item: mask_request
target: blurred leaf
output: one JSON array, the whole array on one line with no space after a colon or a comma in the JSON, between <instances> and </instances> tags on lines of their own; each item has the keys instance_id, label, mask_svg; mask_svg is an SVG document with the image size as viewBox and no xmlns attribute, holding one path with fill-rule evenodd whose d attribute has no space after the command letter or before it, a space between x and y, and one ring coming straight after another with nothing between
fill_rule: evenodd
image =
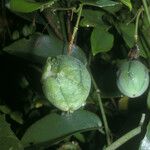
<instances>
[{"instance_id":1,"label":"blurred leaf","mask_svg":"<svg viewBox=\"0 0 150 150\"><path fill-rule=\"evenodd\" d=\"M26 0L11 0L9 6L10 4L10 9L14 11L26 13L28 13L39 9L42 10L48 7L52 7L50 6L53 5L55 1L58 1L56 0L49 0L48 2L42 3L34 2L30 2Z\"/></svg>"},{"instance_id":2,"label":"blurred leaf","mask_svg":"<svg viewBox=\"0 0 150 150\"><path fill-rule=\"evenodd\" d=\"M50 114L46 116L39 120L29 127L23 136L21 140L22 142L25 146L29 146L31 144L29 143L38 144L42 144L45 146L51 144L51 143L59 140L64 138L77 132L81 132L91 130L99 129L101 126L102 125L100 119L93 113L83 110L78 110L71 114L61 115L59 115L55 113Z\"/></svg>"},{"instance_id":3,"label":"blurred leaf","mask_svg":"<svg viewBox=\"0 0 150 150\"><path fill-rule=\"evenodd\" d=\"M22 114L18 112L14 111L13 111L6 105L0 105L0 111L4 113L5 114L10 115L10 118L17 122L21 124L23 123Z\"/></svg>"},{"instance_id":4,"label":"blurred leaf","mask_svg":"<svg viewBox=\"0 0 150 150\"><path fill-rule=\"evenodd\" d=\"M85 139L84 135L78 132L79 133L74 134L73 136L79 141L83 143L85 143L86 140Z\"/></svg>"},{"instance_id":5,"label":"blurred leaf","mask_svg":"<svg viewBox=\"0 0 150 150\"><path fill-rule=\"evenodd\" d=\"M0 149L3 150L23 150L23 147L20 142L10 128L10 125L5 121L5 117L1 115L0 118Z\"/></svg>"},{"instance_id":6,"label":"blurred leaf","mask_svg":"<svg viewBox=\"0 0 150 150\"><path fill-rule=\"evenodd\" d=\"M150 148L150 122L149 122L147 127L147 131L142 141L141 142L139 149L140 150L149 150Z\"/></svg>"},{"instance_id":7,"label":"blurred leaf","mask_svg":"<svg viewBox=\"0 0 150 150\"><path fill-rule=\"evenodd\" d=\"M80 60L83 64L87 65L87 59L85 54L83 50L78 46L74 44L73 44L71 53L69 54L72 56ZM66 44L64 48L63 55L67 55L68 53L68 44Z\"/></svg>"},{"instance_id":8,"label":"blurred leaf","mask_svg":"<svg viewBox=\"0 0 150 150\"><path fill-rule=\"evenodd\" d=\"M103 20L102 22L102 17L104 14L104 12L100 11L87 9L83 9L82 14L83 18L80 22L80 25L84 27L94 27L98 25L104 25Z\"/></svg>"},{"instance_id":9,"label":"blurred leaf","mask_svg":"<svg viewBox=\"0 0 150 150\"><path fill-rule=\"evenodd\" d=\"M50 56L55 56L62 53L63 49L63 45L62 42L53 35L47 35L43 36L42 34L37 33L35 34L30 36L29 39L24 38L14 42L10 45L9 46L2 49L10 54L21 57L22 58L29 60L33 62L42 63L44 63L47 57Z\"/></svg>"},{"instance_id":10,"label":"blurred leaf","mask_svg":"<svg viewBox=\"0 0 150 150\"><path fill-rule=\"evenodd\" d=\"M22 114L18 112L11 112L10 115L11 119L12 119L17 122L21 124L23 124Z\"/></svg>"},{"instance_id":11,"label":"blurred leaf","mask_svg":"<svg viewBox=\"0 0 150 150\"><path fill-rule=\"evenodd\" d=\"M123 6L119 3L118 5L112 6L103 7L103 9L112 14L117 15L115 13L119 11L122 7Z\"/></svg>"},{"instance_id":12,"label":"blurred leaf","mask_svg":"<svg viewBox=\"0 0 150 150\"><path fill-rule=\"evenodd\" d=\"M11 110L7 105L0 105L0 111L5 114L10 114Z\"/></svg>"},{"instance_id":13,"label":"blurred leaf","mask_svg":"<svg viewBox=\"0 0 150 150\"><path fill-rule=\"evenodd\" d=\"M95 55L100 52L106 52L110 50L111 50L112 46L113 48L114 36L104 29L99 27L98 27L94 28L94 29L91 36L91 43L92 51L93 55Z\"/></svg>"},{"instance_id":14,"label":"blurred leaf","mask_svg":"<svg viewBox=\"0 0 150 150\"><path fill-rule=\"evenodd\" d=\"M119 3L114 1L108 0L79 0L84 4L86 4L95 6L100 7L113 6L119 4Z\"/></svg>"},{"instance_id":15,"label":"blurred leaf","mask_svg":"<svg viewBox=\"0 0 150 150\"><path fill-rule=\"evenodd\" d=\"M132 4L130 0L121 0L122 3L127 6L130 10L131 12L132 8Z\"/></svg>"},{"instance_id":16,"label":"blurred leaf","mask_svg":"<svg viewBox=\"0 0 150 150\"><path fill-rule=\"evenodd\" d=\"M4 51L12 55L14 55L30 61L36 63L42 64L46 62L47 57L51 56L52 57L63 54L67 54L67 48L68 48L67 44L65 44L54 35L53 34L47 35L43 35L39 33L35 33L29 37L29 39L24 38L14 42L10 45L4 48L3 51ZM83 62L85 65L87 62L86 57L83 51L78 46L74 45L72 51L71 55L76 58Z\"/></svg>"}]
</instances>

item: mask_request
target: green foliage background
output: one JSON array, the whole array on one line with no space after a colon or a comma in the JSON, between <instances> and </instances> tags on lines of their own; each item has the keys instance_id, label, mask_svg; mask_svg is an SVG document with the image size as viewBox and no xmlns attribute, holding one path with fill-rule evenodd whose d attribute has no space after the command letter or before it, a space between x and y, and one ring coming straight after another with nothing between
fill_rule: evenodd
<instances>
[{"instance_id":1,"label":"green foliage background","mask_svg":"<svg viewBox=\"0 0 150 150\"><path fill-rule=\"evenodd\" d=\"M139 59L149 70L150 60L150 2L146 0L68 0L2 0L0 3L1 8L0 19L0 86L0 149L5 150L11 149L15 150L28 149L39 149L78 150L82 149L91 150L99 150L103 149L110 150L116 149L114 142L118 140L117 146L122 150L133 150L137 149L144 150L149 148L149 115L150 99L149 88L142 96L132 99L122 95L116 85L118 65L125 59L128 59L128 54L135 44L135 30L138 26L138 44L140 50ZM62 112L53 106L44 96L41 86L41 77L43 66L48 57L54 57L62 54L67 55L71 39L73 39L73 46L70 55L80 60L89 70L93 79L91 90L86 102L86 105L73 113L69 114ZM139 10L142 10L138 24L136 27L136 20ZM143 113L142 121L139 122ZM103 117L106 116L106 121ZM105 127L108 123L108 128Z\"/></svg>"}]
</instances>

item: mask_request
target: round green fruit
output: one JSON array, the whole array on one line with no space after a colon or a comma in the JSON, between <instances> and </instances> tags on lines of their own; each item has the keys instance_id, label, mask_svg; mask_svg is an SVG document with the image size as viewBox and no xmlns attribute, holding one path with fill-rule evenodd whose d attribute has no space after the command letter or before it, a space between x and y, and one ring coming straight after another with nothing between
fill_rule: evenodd
<instances>
[{"instance_id":1,"label":"round green fruit","mask_svg":"<svg viewBox=\"0 0 150 150\"><path fill-rule=\"evenodd\" d=\"M79 60L71 56L64 55L60 55L58 56L53 58L49 57L47 60L43 71L42 80L43 91L47 99L55 106L61 110L64 111L72 112L84 105L90 91L91 83L91 78L89 73L84 64Z\"/></svg>"},{"instance_id":2,"label":"round green fruit","mask_svg":"<svg viewBox=\"0 0 150 150\"><path fill-rule=\"evenodd\" d=\"M137 97L141 95L145 92L148 87L149 83L149 72L145 65L140 62L137 60L126 60L121 64L117 73L117 85L120 91L125 95L131 98Z\"/></svg>"}]
</instances>

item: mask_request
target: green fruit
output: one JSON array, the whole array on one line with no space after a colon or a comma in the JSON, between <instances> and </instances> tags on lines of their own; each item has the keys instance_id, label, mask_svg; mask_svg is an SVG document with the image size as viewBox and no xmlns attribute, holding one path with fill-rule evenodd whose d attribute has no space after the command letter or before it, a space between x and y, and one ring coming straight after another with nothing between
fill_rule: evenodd
<instances>
[{"instance_id":1,"label":"green fruit","mask_svg":"<svg viewBox=\"0 0 150 150\"><path fill-rule=\"evenodd\" d=\"M82 106L85 102L90 91L91 84L91 80L90 75L88 71L83 63L77 59L71 56L61 55L58 56L54 58L49 57L45 65L42 77L42 81L43 91L47 99L55 106L61 110L64 111L72 112L76 110Z\"/></svg>"},{"instance_id":2,"label":"green fruit","mask_svg":"<svg viewBox=\"0 0 150 150\"><path fill-rule=\"evenodd\" d=\"M132 98L135 97L137 97L143 94L146 90L149 84L149 74L148 70L145 66L145 65L140 62L136 60L131 60L127 61L127 60L121 64L117 73L117 85L120 91L125 95Z\"/></svg>"}]
</instances>

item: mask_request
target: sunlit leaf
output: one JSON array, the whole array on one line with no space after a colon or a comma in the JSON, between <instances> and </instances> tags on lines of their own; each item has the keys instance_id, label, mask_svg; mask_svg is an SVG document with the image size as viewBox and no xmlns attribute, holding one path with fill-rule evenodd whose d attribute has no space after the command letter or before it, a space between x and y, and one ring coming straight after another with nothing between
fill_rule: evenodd
<instances>
[{"instance_id":1,"label":"sunlit leaf","mask_svg":"<svg viewBox=\"0 0 150 150\"><path fill-rule=\"evenodd\" d=\"M121 0L122 3L127 6L130 10L131 12L132 8L132 4L130 0Z\"/></svg>"},{"instance_id":2,"label":"sunlit leaf","mask_svg":"<svg viewBox=\"0 0 150 150\"><path fill-rule=\"evenodd\" d=\"M113 6L119 4L119 3L114 1L108 0L80 0L82 3L86 5L90 5L98 7L102 7Z\"/></svg>"}]
</instances>

